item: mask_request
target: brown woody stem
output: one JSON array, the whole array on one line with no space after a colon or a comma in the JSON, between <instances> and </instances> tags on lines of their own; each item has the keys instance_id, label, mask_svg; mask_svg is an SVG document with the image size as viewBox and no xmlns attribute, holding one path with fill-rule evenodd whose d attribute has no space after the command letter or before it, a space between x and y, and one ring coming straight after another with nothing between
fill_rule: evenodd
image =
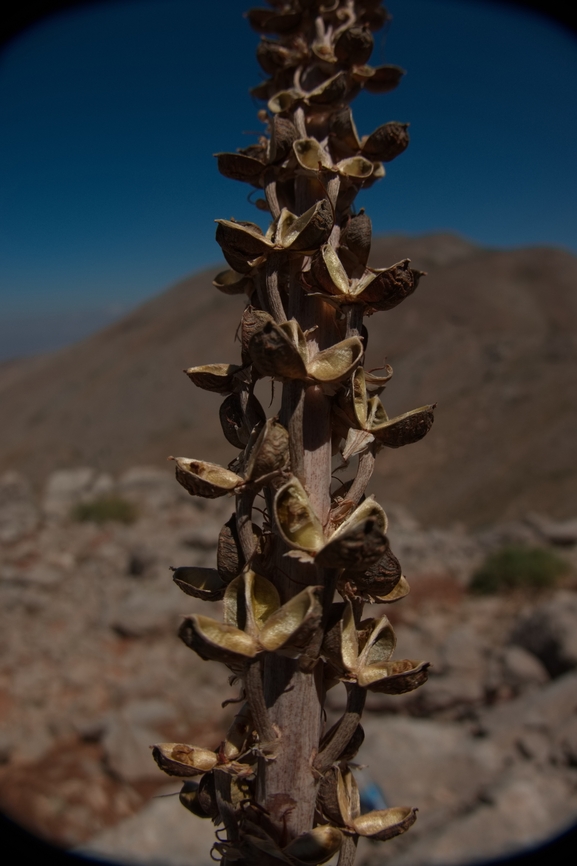
<instances>
[{"instance_id":1,"label":"brown woody stem","mask_svg":"<svg viewBox=\"0 0 577 866\"><path fill-rule=\"evenodd\" d=\"M337 866L353 866L355 859L357 850L358 836L356 835L353 836L345 835L343 841L339 854Z\"/></svg>"}]
</instances>

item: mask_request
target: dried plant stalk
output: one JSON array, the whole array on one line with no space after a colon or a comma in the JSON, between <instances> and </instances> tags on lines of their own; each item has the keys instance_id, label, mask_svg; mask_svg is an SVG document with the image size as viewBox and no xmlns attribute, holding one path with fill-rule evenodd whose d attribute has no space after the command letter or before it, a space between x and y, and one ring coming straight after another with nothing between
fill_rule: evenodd
<instances>
[{"instance_id":1,"label":"dried plant stalk","mask_svg":"<svg viewBox=\"0 0 577 866\"><path fill-rule=\"evenodd\" d=\"M213 363L185 371L196 386L224 395L220 416L224 436L241 451L228 468L192 458L176 458L176 478L191 494L211 498L236 494L236 512L220 532L216 569L178 567L174 581L187 593L206 600L224 600L224 623L199 614L185 619L179 635L201 658L225 663L242 685L243 706L217 752L183 744L157 744L152 754L166 773L200 779L184 785L180 801L193 813L223 825L227 836L214 844L223 861L239 864L321 864L340 851L340 866L353 864L359 835L384 841L410 828L416 811L408 805L361 815L358 790L348 764L362 743L361 717L367 690L399 695L426 682L428 663L415 659L392 660L396 639L388 618L362 619L364 603L393 603L408 593L408 584L386 538L387 518L381 507L365 494L379 450L414 443L431 429L434 406L426 406L389 419L379 397L393 373L388 365L380 376L363 369L366 334L362 318L395 307L416 289L421 275L405 260L380 270L367 267L372 235L369 216L354 209L355 196L384 175L383 164L401 154L408 144L407 123L387 122L365 138L358 135L349 105L361 89L383 94L397 86L404 72L394 65L369 66L374 35L388 17L378 0L270 0L270 7L248 11L249 22L262 36L256 56L268 77L251 92L267 104L259 113L265 131L256 143L235 153L217 153L220 173L264 191L256 203L272 220L265 233L253 222L217 219L217 239L230 268L213 281L218 290L249 297L240 328L242 351L239 364ZM347 710L330 731L323 730L325 692L341 680L348 688ZM283 383L280 416L268 419L253 390L263 377ZM356 455L357 473L334 490L331 466L340 453L342 469ZM262 494L267 505L262 529L253 522L255 498Z\"/></svg>"}]
</instances>

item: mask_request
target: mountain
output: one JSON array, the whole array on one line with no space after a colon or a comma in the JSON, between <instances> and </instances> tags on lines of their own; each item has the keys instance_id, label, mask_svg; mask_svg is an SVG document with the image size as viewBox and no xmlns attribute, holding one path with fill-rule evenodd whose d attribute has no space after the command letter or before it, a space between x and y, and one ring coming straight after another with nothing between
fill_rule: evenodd
<instances>
[{"instance_id":1,"label":"mountain","mask_svg":"<svg viewBox=\"0 0 577 866\"><path fill-rule=\"evenodd\" d=\"M536 511L560 518L577 515L577 257L564 250L551 248L486 250L452 234L437 234L418 237L382 237L374 240L371 263L382 267L406 257L427 272L416 293L397 308L369 319L368 368L389 361L396 372L382 399L390 416L433 401L438 403L434 427L423 441L402 449L381 451L371 488L380 498L405 504L425 523L441 525L459 521L472 526ZM217 268L187 278L90 338L56 353L0 364L0 470L18 468L39 484L54 468L87 465L114 472L141 463L163 465L169 453L226 463L236 454L223 438L218 420L219 396L196 389L180 371L194 364L239 360L239 346L233 341L245 298L224 296L211 286Z\"/></svg>"}]
</instances>

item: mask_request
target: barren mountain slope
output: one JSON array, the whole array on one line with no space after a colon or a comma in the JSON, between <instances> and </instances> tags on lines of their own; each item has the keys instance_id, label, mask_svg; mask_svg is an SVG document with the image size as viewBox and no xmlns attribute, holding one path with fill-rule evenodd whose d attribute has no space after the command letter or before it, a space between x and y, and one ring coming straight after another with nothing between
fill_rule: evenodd
<instances>
[{"instance_id":1,"label":"barren mountain slope","mask_svg":"<svg viewBox=\"0 0 577 866\"><path fill-rule=\"evenodd\" d=\"M535 510L562 517L577 513L577 403L577 258L563 250L536 248L507 251L484 250L449 234L414 238L392 237L375 240L371 263L383 267L407 256L429 272L414 295L393 311L369 319L368 366L377 366L386 358L397 371L382 399L390 415L437 400L437 420L426 440L398 451L386 450L379 455L373 489L386 499L408 504L419 518L437 524L460 520L473 525ZM163 465L168 453L226 462L235 455L221 435L218 419L219 397L194 388L180 370L192 364L239 360L239 347L233 341L244 299L226 297L210 286L215 269L184 280L95 336L56 354L0 365L0 402L3 420L0 430L0 469L19 468L39 482L54 468L85 464L114 471L140 463Z\"/></svg>"}]
</instances>

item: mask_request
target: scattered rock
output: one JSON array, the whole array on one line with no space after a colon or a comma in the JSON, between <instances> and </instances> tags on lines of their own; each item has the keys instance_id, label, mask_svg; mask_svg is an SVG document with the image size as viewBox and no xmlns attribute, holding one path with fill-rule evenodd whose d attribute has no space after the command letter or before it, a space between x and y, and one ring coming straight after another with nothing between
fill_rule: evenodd
<instances>
[{"instance_id":1,"label":"scattered rock","mask_svg":"<svg viewBox=\"0 0 577 866\"><path fill-rule=\"evenodd\" d=\"M541 660L551 676L555 677L577 667L577 592L566 590L559 590L549 599L530 610L518 623L512 633L511 641L532 653Z\"/></svg>"},{"instance_id":2,"label":"scattered rock","mask_svg":"<svg viewBox=\"0 0 577 866\"><path fill-rule=\"evenodd\" d=\"M30 534L37 528L39 521L39 511L34 501L31 488L27 480L17 472L9 471L0 476L0 544L8 544L16 542Z\"/></svg>"},{"instance_id":3,"label":"scattered rock","mask_svg":"<svg viewBox=\"0 0 577 866\"><path fill-rule=\"evenodd\" d=\"M44 514L49 518L57 519L69 516L71 509L80 502L91 495L96 476L95 470L88 467L83 468L67 469L55 471L50 475L46 485L43 503Z\"/></svg>"},{"instance_id":4,"label":"scattered rock","mask_svg":"<svg viewBox=\"0 0 577 866\"><path fill-rule=\"evenodd\" d=\"M549 675L545 667L534 654L517 645L512 645L504 649L502 657L502 680L516 692L520 691L527 687L537 687L545 684L549 679Z\"/></svg>"}]
</instances>

